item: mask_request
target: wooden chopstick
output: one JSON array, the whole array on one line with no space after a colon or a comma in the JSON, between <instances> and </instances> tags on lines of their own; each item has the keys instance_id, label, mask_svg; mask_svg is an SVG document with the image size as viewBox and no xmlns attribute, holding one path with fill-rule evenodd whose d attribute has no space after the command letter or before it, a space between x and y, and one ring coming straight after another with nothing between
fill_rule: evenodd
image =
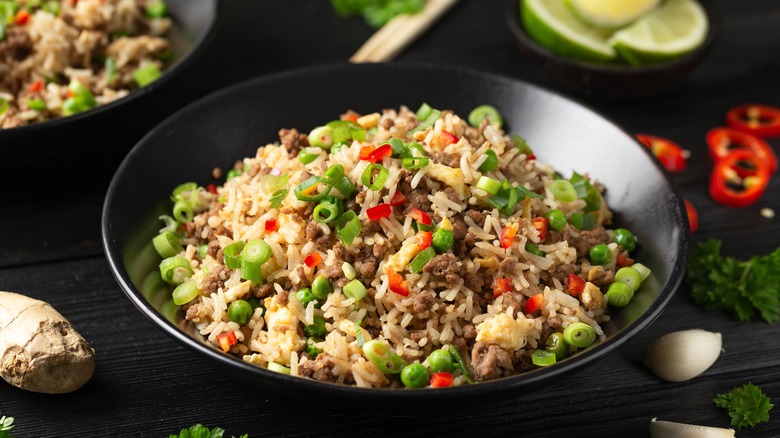
<instances>
[{"instance_id":1,"label":"wooden chopstick","mask_svg":"<svg viewBox=\"0 0 780 438\"><path fill-rule=\"evenodd\" d=\"M352 63L375 62L382 62L391 60L396 56L426 30L445 12L459 0L427 0L425 8L420 12L414 15L406 14L399 15L393 18L372 35L350 59Z\"/></svg>"}]
</instances>

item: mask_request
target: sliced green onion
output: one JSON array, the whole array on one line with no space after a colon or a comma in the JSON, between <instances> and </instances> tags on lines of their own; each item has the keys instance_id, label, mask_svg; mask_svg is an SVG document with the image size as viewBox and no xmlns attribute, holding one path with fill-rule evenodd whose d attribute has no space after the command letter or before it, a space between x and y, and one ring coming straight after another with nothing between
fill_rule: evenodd
<instances>
[{"instance_id":1,"label":"sliced green onion","mask_svg":"<svg viewBox=\"0 0 780 438\"><path fill-rule=\"evenodd\" d=\"M42 10L51 14L55 16L59 16L60 12L60 5L59 1L54 0L50 0L43 4L42 9L41 7Z\"/></svg>"},{"instance_id":2,"label":"sliced green onion","mask_svg":"<svg viewBox=\"0 0 780 438\"><path fill-rule=\"evenodd\" d=\"M525 245L525 250L528 252L533 254L537 256L544 257L546 256L546 253L538 248L537 245L529 241L527 241Z\"/></svg>"},{"instance_id":3,"label":"sliced green onion","mask_svg":"<svg viewBox=\"0 0 780 438\"><path fill-rule=\"evenodd\" d=\"M111 57L106 57L104 64L105 74L105 78L107 83L112 83L118 76L115 59Z\"/></svg>"},{"instance_id":4,"label":"sliced green onion","mask_svg":"<svg viewBox=\"0 0 780 438\"><path fill-rule=\"evenodd\" d=\"M586 204L585 208L583 210L585 213L599 210L601 206L601 198L598 191L588 180L578 173L574 172L570 180L571 183L577 194L578 198L585 200Z\"/></svg>"},{"instance_id":5,"label":"sliced green onion","mask_svg":"<svg viewBox=\"0 0 780 438\"><path fill-rule=\"evenodd\" d=\"M1 97L0 98L0 115L4 114L10 107L10 105L6 99ZM0 39L1 41L1 37Z\"/></svg>"},{"instance_id":6,"label":"sliced green onion","mask_svg":"<svg viewBox=\"0 0 780 438\"><path fill-rule=\"evenodd\" d=\"M651 271L648 267L640 263L634 263L631 267L639 272L640 275L643 282L649 275L650 275Z\"/></svg>"},{"instance_id":7,"label":"sliced green onion","mask_svg":"<svg viewBox=\"0 0 780 438\"><path fill-rule=\"evenodd\" d=\"M275 191L269 200L271 203L271 208L278 208L289 193L289 189L284 189Z\"/></svg>"},{"instance_id":8,"label":"sliced green onion","mask_svg":"<svg viewBox=\"0 0 780 438\"><path fill-rule=\"evenodd\" d=\"M223 249L224 257L224 265L230 269L239 269L241 266L241 253L245 246L243 241L235 241L227 246Z\"/></svg>"},{"instance_id":9,"label":"sliced green onion","mask_svg":"<svg viewBox=\"0 0 780 438\"><path fill-rule=\"evenodd\" d=\"M410 264L410 268L411 272L416 273L421 272L425 264L426 264L437 255L433 247L429 246L422 251L414 257Z\"/></svg>"},{"instance_id":10,"label":"sliced green onion","mask_svg":"<svg viewBox=\"0 0 780 438\"><path fill-rule=\"evenodd\" d=\"M172 256L162 260L159 266L161 277L164 281L170 284L177 285L182 283L194 273L189 261L184 256Z\"/></svg>"},{"instance_id":11,"label":"sliced green onion","mask_svg":"<svg viewBox=\"0 0 780 438\"><path fill-rule=\"evenodd\" d=\"M426 157L407 157L402 159L402 166L404 169L411 170L419 169L429 165L430 159Z\"/></svg>"},{"instance_id":12,"label":"sliced green onion","mask_svg":"<svg viewBox=\"0 0 780 438\"><path fill-rule=\"evenodd\" d=\"M166 258L174 256L180 253L184 249L174 232L169 231L165 231L152 238L153 245L160 256Z\"/></svg>"},{"instance_id":13,"label":"sliced green onion","mask_svg":"<svg viewBox=\"0 0 780 438\"><path fill-rule=\"evenodd\" d=\"M331 154L335 154L341 151L341 149L345 146L347 146L343 143L336 143L338 144L335 144L331 147L330 152Z\"/></svg>"},{"instance_id":14,"label":"sliced green onion","mask_svg":"<svg viewBox=\"0 0 780 438\"><path fill-rule=\"evenodd\" d=\"M158 218L163 221L165 225L159 232L162 233L166 231L173 232L175 233L178 228L179 224L173 217L166 215L162 215Z\"/></svg>"},{"instance_id":15,"label":"sliced green onion","mask_svg":"<svg viewBox=\"0 0 780 438\"><path fill-rule=\"evenodd\" d=\"M417 132L422 131L429 128L434 125L434 124L439 118L442 114L440 110L436 109L432 109L428 115L414 128L407 134L411 134Z\"/></svg>"},{"instance_id":16,"label":"sliced green onion","mask_svg":"<svg viewBox=\"0 0 780 438\"><path fill-rule=\"evenodd\" d=\"M569 219L569 223L570 223L575 227L581 230L590 230L595 227L596 221L594 213L580 214L582 213L572 213Z\"/></svg>"},{"instance_id":17,"label":"sliced green onion","mask_svg":"<svg viewBox=\"0 0 780 438\"><path fill-rule=\"evenodd\" d=\"M361 177L361 183L368 188L375 191L380 191L383 187L389 175L389 170L382 165L377 163L367 165ZM376 176L374 174L376 170Z\"/></svg>"},{"instance_id":18,"label":"sliced green onion","mask_svg":"<svg viewBox=\"0 0 780 438\"><path fill-rule=\"evenodd\" d=\"M335 143L346 142L352 140L365 141L365 131L355 122L344 120L335 120L326 124L327 127L331 128L332 141Z\"/></svg>"},{"instance_id":19,"label":"sliced green onion","mask_svg":"<svg viewBox=\"0 0 780 438\"><path fill-rule=\"evenodd\" d=\"M336 227L336 231L342 243L346 246L350 245L362 230L362 225L355 212L350 210L340 217Z\"/></svg>"},{"instance_id":20,"label":"sliced green onion","mask_svg":"<svg viewBox=\"0 0 780 438\"><path fill-rule=\"evenodd\" d=\"M262 190L266 193L273 193L279 190L286 189L288 184L288 174L278 176L274 175L267 174L262 176L260 180Z\"/></svg>"},{"instance_id":21,"label":"sliced green onion","mask_svg":"<svg viewBox=\"0 0 780 438\"><path fill-rule=\"evenodd\" d=\"M362 348L366 341L365 342L365 337L363 333L363 330L360 325L360 322L355 322L354 327L356 341L359 348Z\"/></svg>"},{"instance_id":22,"label":"sliced green onion","mask_svg":"<svg viewBox=\"0 0 780 438\"><path fill-rule=\"evenodd\" d=\"M258 284L263 284L261 265L258 263L245 260L241 259L240 271L240 275L242 279L248 280L253 283Z\"/></svg>"},{"instance_id":23,"label":"sliced green onion","mask_svg":"<svg viewBox=\"0 0 780 438\"><path fill-rule=\"evenodd\" d=\"M556 364L556 356L554 353L544 350L539 349L534 351L531 356L533 365L544 367Z\"/></svg>"},{"instance_id":24,"label":"sliced green onion","mask_svg":"<svg viewBox=\"0 0 780 438\"><path fill-rule=\"evenodd\" d=\"M518 191L514 188L506 181L505 181L503 186L508 186L509 188L508 190L507 203L506 207L501 211L508 216L514 214L516 206L520 198Z\"/></svg>"},{"instance_id":25,"label":"sliced green onion","mask_svg":"<svg viewBox=\"0 0 780 438\"><path fill-rule=\"evenodd\" d=\"M226 175L226 181L238 176L239 176L243 173L242 171L238 169L233 168L229 170Z\"/></svg>"},{"instance_id":26,"label":"sliced green onion","mask_svg":"<svg viewBox=\"0 0 780 438\"><path fill-rule=\"evenodd\" d=\"M516 133L513 137L513 140L516 146L520 151L522 153L526 155L526 156L530 156L534 154L532 150L526 140L518 135Z\"/></svg>"},{"instance_id":27,"label":"sliced green onion","mask_svg":"<svg viewBox=\"0 0 780 438\"><path fill-rule=\"evenodd\" d=\"M484 154L488 156L479 167L478 170L484 173L489 172L493 170L497 167L498 163L498 159L496 153L492 149L488 149Z\"/></svg>"},{"instance_id":28,"label":"sliced green onion","mask_svg":"<svg viewBox=\"0 0 780 438\"><path fill-rule=\"evenodd\" d=\"M343 291L346 297L354 299L354 302L357 302L367 295L367 289L359 280L355 279L348 283L344 286Z\"/></svg>"},{"instance_id":29,"label":"sliced green onion","mask_svg":"<svg viewBox=\"0 0 780 438\"><path fill-rule=\"evenodd\" d=\"M322 149L317 147L306 147L301 150L298 155L299 161L304 164L308 164L312 162L318 158Z\"/></svg>"},{"instance_id":30,"label":"sliced green onion","mask_svg":"<svg viewBox=\"0 0 780 438\"><path fill-rule=\"evenodd\" d=\"M337 204L326 199L324 199L313 209L312 216L315 222L325 224L335 219L339 216L340 212L339 206Z\"/></svg>"},{"instance_id":31,"label":"sliced green onion","mask_svg":"<svg viewBox=\"0 0 780 438\"><path fill-rule=\"evenodd\" d=\"M208 253L208 246L207 244L203 244L198 246L198 255L199 255L201 259L205 259ZM204 270L209 271L205 267Z\"/></svg>"},{"instance_id":32,"label":"sliced green onion","mask_svg":"<svg viewBox=\"0 0 780 438\"><path fill-rule=\"evenodd\" d=\"M334 145L332 129L327 126L321 126L315 128L309 133L308 138L310 145L316 147L328 150Z\"/></svg>"},{"instance_id":33,"label":"sliced green onion","mask_svg":"<svg viewBox=\"0 0 780 438\"><path fill-rule=\"evenodd\" d=\"M269 244L262 239L253 239L245 244L240 254L242 260L257 263L261 265L267 262L272 257L272 250Z\"/></svg>"},{"instance_id":34,"label":"sliced green onion","mask_svg":"<svg viewBox=\"0 0 780 438\"><path fill-rule=\"evenodd\" d=\"M406 364L403 358L391 351L390 348L379 340L371 340L363 345L362 349L365 356L369 361L381 371L386 374L395 374L400 373L402 369Z\"/></svg>"},{"instance_id":35,"label":"sliced green onion","mask_svg":"<svg viewBox=\"0 0 780 438\"><path fill-rule=\"evenodd\" d=\"M470 374L463 358L459 351L456 347L451 345L448 350L453 359L455 364L461 371L463 376L467 383L473 384L474 381Z\"/></svg>"},{"instance_id":36,"label":"sliced green onion","mask_svg":"<svg viewBox=\"0 0 780 438\"><path fill-rule=\"evenodd\" d=\"M78 103L87 108L91 108L97 106L97 102L88 87L78 80L74 79L68 84L68 89L72 95L73 99Z\"/></svg>"},{"instance_id":37,"label":"sliced green onion","mask_svg":"<svg viewBox=\"0 0 780 438\"><path fill-rule=\"evenodd\" d=\"M615 281L618 282L627 284L631 289L633 293L638 290L642 282L642 278L640 273L636 269L632 267L621 267L615 274Z\"/></svg>"},{"instance_id":38,"label":"sliced green onion","mask_svg":"<svg viewBox=\"0 0 780 438\"><path fill-rule=\"evenodd\" d=\"M322 178L337 189L345 198L350 198L357 189L345 174L343 165L338 164L333 166L332 166L326 170Z\"/></svg>"},{"instance_id":39,"label":"sliced green onion","mask_svg":"<svg viewBox=\"0 0 780 438\"><path fill-rule=\"evenodd\" d=\"M488 122L492 125L497 123L499 127L503 126L503 120L500 114L496 108L490 105L484 104L473 109L468 116L468 121L471 126L478 128L484 119L488 119Z\"/></svg>"},{"instance_id":40,"label":"sliced green onion","mask_svg":"<svg viewBox=\"0 0 780 438\"><path fill-rule=\"evenodd\" d=\"M453 246L454 242L454 235L452 231L442 228L438 228L433 234L432 241L432 245L435 249L437 251L441 253L447 252Z\"/></svg>"},{"instance_id":41,"label":"sliced green onion","mask_svg":"<svg viewBox=\"0 0 780 438\"><path fill-rule=\"evenodd\" d=\"M47 108L46 102L43 99L39 98L35 98L27 100L27 106L31 109L38 111L45 111Z\"/></svg>"},{"instance_id":42,"label":"sliced green onion","mask_svg":"<svg viewBox=\"0 0 780 438\"><path fill-rule=\"evenodd\" d=\"M181 223L186 223L192 221L194 217L194 213L191 203L183 199L178 199L174 205L173 210L173 215L176 220Z\"/></svg>"},{"instance_id":43,"label":"sliced green onion","mask_svg":"<svg viewBox=\"0 0 780 438\"><path fill-rule=\"evenodd\" d=\"M577 200L577 193L573 186L569 181L561 179L562 180L556 180L551 183L550 189L556 199L562 202L572 202Z\"/></svg>"},{"instance_id":44,"label":"sliced green onion","mask_svg":"<svg viewBox=\"0 0 780 438\"><path fill-rule=\"evenodd\" d=\"M527 188L524 185L520 184L519 185L514 187L514 188L518 195L519 200L522 200L526 198L542 198L542 195L538 194Z\"/></svg>"},{"instance_id":45,"label":"sliced green onion","mask_svg":"<svg viewBox=\"0 0 780 438\"><path fill-rule=\"evenodd\" d=\"M161 0L158 0L147 5L146 9L146 13L147 17L152 18L164 18L167 14L167 6L165 2Z\"/></svg>"},{"instance_id":46,"label":"sliced green onion","mask_svg":"<svg viewBox=\"0 0 780 438\"><path fill-rule=\"evenodd\" d=\"M433 109L430 105L424 102L423 102L416 112L416 116L419 120L423 120L427 118L431 113Z\"/></svg>"},{"instance_id":47,"label":"sliced green onion","mask_svg":"<svg viewBox=\"0 0 780 438\"><path fill-rule=\"evenodd\" d=\"M393 138L388 142L391 146L392 150L392 156L396 158L405 156L408 151L402 140L397 138Z\"/></svg>"},{"instance_id":48,"label":"sliced green onion","mask_svg":"<svg viewBox=\"0 0 780 438\"><path fill-rule=\"evenodd\" d=\"M488 193L494 195L498 192L501 187L501 182L493 178L486 176L481 176L476 185L476 188L483 190Z\"/></svg>"},{"instance_id":49,"label":"sliced green onion","mask_svg":"<svg viewBox=\"0 0 780 438\"><path fill-rule=\"evenodd\" d=\"M582 322L573 322L564 329L564 338L567 343L578 348L582 348L586 347L594 342L596 338L596 331L589 325Z\"/></svg>"},{"instance_id":50,"label":"sliced green onion","mask_svg":"<svg viewBox=\"0 0 780 438\"><path fill-rule=\"evenodd\" d=\"M410 142L407 147L407 151L408 155L405 157L409 158L417 156L422 157L427 157L426 153L424 149L419 143L415 142ZM414 151L417 151L417 154L414 153Z\"/></svg>"},{"instance_id":51,"label":"sliced green onion","mask_svg":"<svg viewBox=\"0 0 780 438\"><path fill-rule=\"evenodd\" d=\"M147 63L133 71L132 76L135 81L139 87L143 87L148 85L158 79L162 74L162 73L157 65L153 63Z\"/></svg>"},{"instance_id":52,"label":"sliced green onion","mask_svg":"<svg viewBox=\"0 0 780 438\"><path fill-rule=\"evenodd\" d=\"M630 302L634 295L631 285L617 281L609 285L606 295L609 305L617 307L622 307L626 305Z\"/></svg>"},{"instance_id":53,"label":"sliced green onion","mask_svg":"<svg viewBox=\"0 0 780 438\"><path fill-rule=\"evenodd\" d=\"M329 194L333 186L329 183L323 180L323 178L318 176L312 176L297 186L294 190L294 194L298 200L308 202L317 202L319 201ZM324 187L321 191L318 186L321 182ZM306 194L312 190L315 192L312 195Z\"/></svg>"},{"instance_id":54,"label":"sliced green onion","mask_svg":"<svg viewBox=\"0 0 780 438\"><path fill-rule=\"evenodd\" d=\"M269 362L268 365L268 370L287 375L290 375L291 372L290 368L274 362Z\"/></svg>"},{"instance_id":55,"label":"sliced green onion","mask_svg":"<svg viewBox=\"0 0 780 438\"><path fill-rule=\"evenodd\" d=\"M354 267L349 263L345 261L342 265L342 270L344 274L347 279L352 280L356 277L356 271Z\"/></svg>"},{"instance_id":56,"label":"sliced green onion","mask_svg":"<svg viewBox=\"0 0 780 438\"><path fill-rule=\"evenodd\" d=\"M196 298L200 293L194 281L190 280L184 282L180 284L173 290L172 295L172 299L174 304L180 306L189 302Z\"/></svg>"},{"instance_id":57,"label":"sliced green onion","mask_svg":"<svg viewBox=\"0 0 780 438\"><path fill-rule=\"evenodd\" d=\"M357 141L362 142L366 141L367 136L366 131L365 129L359 128L354 128L350 131L351 133L351 137L352 139Z\"/></svg>"}]
</instances>

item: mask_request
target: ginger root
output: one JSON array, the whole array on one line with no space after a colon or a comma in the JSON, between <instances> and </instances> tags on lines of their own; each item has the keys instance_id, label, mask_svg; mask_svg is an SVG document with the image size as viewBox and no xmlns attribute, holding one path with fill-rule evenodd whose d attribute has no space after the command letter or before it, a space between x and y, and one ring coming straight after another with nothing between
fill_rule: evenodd
<instances>
[{"instance_id":1,"label":"ginger root","mask_svg":"<svg viewBox=\"0 0 780 438\"><path fill-rule=\"evenodd\" d=\"M0 291L0 376L10 384L29 391L52 394L72 392L84 385L92 376L95 368L95 351L89 344L73 327L70 322L46 302L30 298L16 293Z\"/></svg>"}]
</instances>

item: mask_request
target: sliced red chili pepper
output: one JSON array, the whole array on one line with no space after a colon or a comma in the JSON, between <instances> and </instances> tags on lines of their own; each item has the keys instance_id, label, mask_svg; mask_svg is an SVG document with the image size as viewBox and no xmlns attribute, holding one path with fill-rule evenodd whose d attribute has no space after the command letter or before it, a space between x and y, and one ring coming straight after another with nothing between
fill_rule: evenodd
<instances>
[{"instance_id":1,"label":"sliced red chili pepper","mask_svg":"<svg viewBox=\"0 0 780 438\"><path fill-rule=\"evenodd\" d=\"M396 190L393 195L389 203L391 206L395 206L402 205L406 203L407 199L403 193L402 193L398 190Z\"/></svg>"},{"instance_id":2,"label":"sliced red chili pepper","mask_svg":"<svg viewBox=\"0 0 780 438\"><path fill-rule=\"evenodd\" d=\"M208 192L213 194L217 194L217 189L216 185L212 184L208 184L206 188Z\"/></svg>"},{"instance_id":3,"label":"sliced red chili pepper","mask_svg":"<svg viewBox=\"0 0 780 438\"><path fill-rule=\"evenodd\" d=\"M389 144L385 144L380 146L368 154L366 160L372 163L376 163L381 162L384 158L392 156L392 146Z\"/></svg>"},{"instance_id":4,"label":"sliced red chili pepper","mask_svg":"<svg viewBox=\"0 0 780 438\"><path fill-rule=\"evenodd\" d=\"M497 298L503 294L507 292L511 292L512 290L511 279L504 277L494 279L493 291L494 293L494 298Z\"/></svg>"},{"instance_id":5,"label":"sliced red chili pepper","mask_svg":"<svg viewBox=\"0 0 780 438\"><path fill-rule=\"evenodd\" d=\"M684 202L689 223L691 233L695 233L698 228L699 219L698 216L698 211L692 203L686 199L684 199Z\"/></svg>"},{"instance_id":6,"label":"sliced red chili pepper","mask_svg":"<svg viewBox=\"0 0 780 438\"><path fill-rule=\"evenodd\" d=\"M408 280L404 280L403 276L393 271L388 271L389 289L393 292L402 296L407 297L409 294Z\"/></svg>"},{"instance_id":7,"label":"sliced red chili pepper","mask_svg":"<svg viewBox=\"0 0 780 438\"><path fill-rule=\"evenodd\" d=\"M432 232L428 231L419 231L416 236L416 241L418 249L421 251L429 247L432 243Z\"/></svg>"},{"instance_id":8,"label":"sliced red chili pepper","mask_svg":"<svg viewBox=\"0 0 780 438\"><path fill-rule=\"evenodd\" d=\"M549 226L549 220L545 217L537 217L532 220L532 224L537 230L539 234L539 239L544 240L548 232Z\"/></svg>"},{"instance_id":9,"label":"sliced red chili pepper","mask_svg":"<svg viewBox=\"0 0 780 438\"><path fill-rule=\"evenodd\" d=\"M502 228L499 234L499 238L500 244L502 248L509 248L512 244L517 233L519 228L519 224L514 223Z\"/></svg>"},{"instance_id":10,"label":"sliced red chili pepper","mask_svg":"<svg viewBox=\"0 0 780 438\"><path fill-rule=\"evenodd\" d=\"M453 385L453 377L451 373L445 372L436 372L431 375L430 382L431 387L436 388L448 387Z\"/></svg>"},{"instance_id":11,"label":"sliced red chili pepper","mask_svg":"<svg viewBox=\"0 0 780 438\"><path fill-rule=\"evenodd\" d=\"M322 256L317 252L312 252L314 253L311 253L305 257L304 262L307 267L312 268L318 265L322 260Z\"/></svg>"},{"instance_id":12,"label":"sliced red chili pepper","mask_svg":"<svg viewBox=\"0 0 780 438\"><path fill-rule=\"evenodd\" d=\"M45 82L41 79L39 79L35 81L29 86L29 91L33 93L35 93L41 91Z\"/></svg>"},{"instance_id":13,"label":"sliced red chili pepper","mask_svg":"<svg viewBox=\"0 0 780 438\"><path fill-rule=\"evenodd\" d=\"M359 152L359 156L358 156L360 160L368 160L370 154L376 149L372 146L362 146Z\"/></svg>"},{"instance_id":14,"label":"sliced red chili pepper","mask_svg":"<svg viewBox=\"0 0 780 438\"><path fill-rule=\"evenodd\" d=\"M265 221L265 230L268 232L273 232L278 231L279 227L277 219L270 219Z\"/></svg>"},{"instance_id":15,"label":"sliced red chili pepper","mask_svg":"<svg viewBox=\"0 0 780 438\"><path fill-rule=\"evenodd\" d=\"M14 19L17 26L18 25L23 25L29 21L30 15L29 11L25 10L19 10L16 14Z\"/></svg>"},{"instance_id":16,"label":"sliced red chili pepper","mask_svg":"<svg viewBox=\"0 0 780 438\"><path fill-rule=\"evenodd\" d=\"M652 151L653 155L657 158L666 170L670 172L678 172L684 170L687 166L687 161L684 155L684 150L678 144L667 138L659 136L647 134L635 134L638 140Z\"/></svg>"},{"instance_id":17,"label":"sliced red chili pepper","mask_svg":"<svg viewBox=\"0 0 780 438\"><path fill-rule=\"evenodd\" d=\"M441 131L440 135L444 140L446 144L454 144L458 142L459 141L458 137L451 133L447 131Z\"/></svg>"},{"instance_id":18,"label":"sliced red chili pepper","mask_svg":"<svg viewBox=\"0 0 780 438\"><path fill-rule=\"evenodd\" d=\"M542 293L540 293L535 295L528 298L525 305L525 314L532 314L538 310L539 310L542 304L544 297Z\"/></svg>"},{"instance_id":19,"label":"sliced red chili pepper","mask_svg":"<svg viewBox=\"0 0 780 438\"><path fill-rule=\"evenodd\" d=\"M222 348L223 352L227 353L232 345L237 344L237 338L234 332L225 332L217 335L217 340L220 347Z\"/></svg>"},{"instance_id":20,"label":"sliced red chili pepper","mask_svg":"<svg viewBox=\"0 0 780 438\"><path fill-rule=\"evenodd\" d=\"M762 161L767 163L771 173L774 173L778 165L776 155L771 147L767 142L756 136L739 130L727 127L717 127L707 131L706 140L711 158L716 162L735 150L744 150L753 153Z\"/></svg>"},{"instance_id":21,"label":"sliced red chili pepper","mask_svg":"<svg viewBox=\"0 0 780 438\"><path fill-rule=\"evenodd\" d=\"M380 220L378 219L389 217L392 213L392 209L391 205L382 203L384 204L379 204L366 210L366 214L370 220L375 221Z\"/></svg>"},{"instance_id":22,"label":"sliced red chili pepper","mask_svg":"<svg viewBox=\"0 0 780 438\"><path fill-rule=\"evenodd\" d=\"M723 205L731 207L746 207L756 202L763 194L768 184L770 177L770 173L768 165L751 152L743 150L734 150L717 162L711 174L709 191L712 198ZM737 168L748 168L749 174L742 178Z\"/></svg>"},{"instance_id":23,"label":"sliced red chili pepper","mask_svg":"<svg viewBox=\"0 0 780 438\"><path fill-rule=\"evenodd\" d=\"M429 226L432 224L432 220L428 214L416 208L412 208L407 215L417 222L420 225Z\"/></svg>"},{"instance_id":24,"label":"sliced red chili pepper","mask_svg":"<svg viewBox=\"0 0 780 438\"><path fill-rule=\"evenodd\" d=\"M733 107L727 111L726 118L727 124L733 128L763 138L768 138L780 136L780 108L769 105L753 103L748 103Z\"/></svg>"},{"instance_id":25,"label":"sliced red chili pepper","mask_svg":"<svg viewBox=\"0 0 780 438\"><path fill-rule=\"evenodd\" d=\"M627 267L633 265L635 262L635 260L627 256L622 253L619 253L616 258L616 265L620 267Z\"/></svg>"},{"instance_id":26,"label":"sliced red chili pepper","mask_svg":"<svg viewBox=\"0 0 780 438\"><path fill-rule=\"evenodd\" d=\"M573 296L577 296L584 291L586 284L585 280L580 277L577 274L573 273L568 276L566 284L568 293Z\"/></svg>"}]
</instances>

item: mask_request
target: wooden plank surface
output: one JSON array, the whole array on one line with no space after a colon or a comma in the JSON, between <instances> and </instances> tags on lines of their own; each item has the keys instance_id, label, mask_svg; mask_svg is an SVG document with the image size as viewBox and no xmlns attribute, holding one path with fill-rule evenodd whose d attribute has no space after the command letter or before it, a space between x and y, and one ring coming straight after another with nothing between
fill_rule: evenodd
<instances>
[{"instance_id":1,"label":"wooden plank surface","mask_svg":"<svg viewBox=\"0 0 780 438\"><path fill-rule=\"evenodd\" d=\"M401 417L383 415L382 406L348 406L326 400L292 401L229 377L165 335L134 308L113 278L100 246L100 217L106 186L123 156L149 127L140 124L136 131L97 153L98 165L85 165L82 156L68 164L72 179L51 184L59 189L40 194L30 181L39 169L3 175L5 186L14 188L15 195L4 198L0 227L6 231L0 239L0 290L18 291L48 301L70 319L97 351L97 370L92 380L77 393L59 396L35 394L0 384L0 414L16 417L16 437L137 436L161 437L197 422L225 428L228 434L258 436L346 436L359 434L385 436L501 435L598 437L605 436L646 437L650 418L727 427L729 417L712 403L714 396L749 381L761 387L780 407L780 325L735 321L730 315L697 307L682 288L656 322L622 349L589 368L542 391L518 395L516 399L487 406L452 406L451 416L413 412ZM707 129L722 124L724 111L730 106L750 99L780 105L780 4L773 0L717 1L723 16L723 33L710 54L681 87L666 96L633 103L580 99L633 132L649 132L673 138L693 153L687 171L671 179L698 208L701 219L696 242L713 236L723 239L723 253L742 258L768 253L780 245L779 219L766 219L758 213L765 206L780 212L780 179L776 178L760 203L746 209L727 209L712 202L707 193L706 179L711 167L704 140ZM373 32L358 19L336 18L326 1L294 0L279 2L225 1L223 24L209 49L176 81L160 91L160 104L148 109L157 120L199 97L231 83L265 73L323 63L344 62ZM504 22L505 2L496 0L463 0L393 62L432 62L486 70L558 89L556 84L520 55ZM649 373L640 360L643 345L665 332L696 327L724 333L724 351L715 365L699 378L680 384L664 383ZM737 436L780 437L780 411L775 411L770 422L753 429L738 431ZM771 141L777 151L780 140Z\"/></svg>"}]
</instances>

